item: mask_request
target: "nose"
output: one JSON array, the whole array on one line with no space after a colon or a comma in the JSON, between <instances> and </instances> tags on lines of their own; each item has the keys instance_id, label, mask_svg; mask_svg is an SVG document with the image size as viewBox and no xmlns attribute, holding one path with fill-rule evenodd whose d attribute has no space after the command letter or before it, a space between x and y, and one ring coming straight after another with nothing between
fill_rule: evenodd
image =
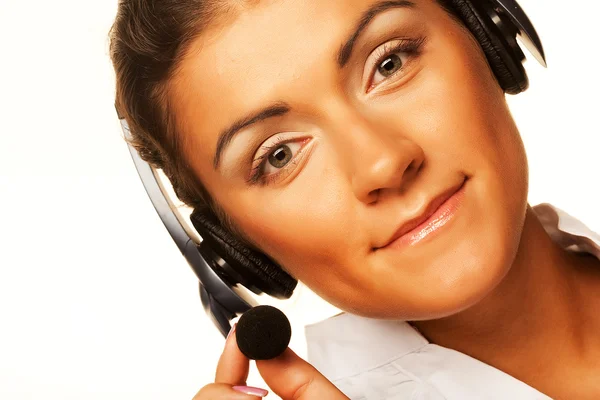
<instances>
[{"instance_id":1,"label":"nose","mask_svg":"<svg viewBox=\"0 0 600 400\"><path fill-rule=\"evenodd\" d=\"M388 128L374 126L365 121L355 122L351 130L351 134L346 136L349 140L346 144L354 147L347 154L351 156L352 174L351 180L352 188L357 198L364 203L369 204L379 201L382 197L394 193L402 193L418 174L422 167L425 159L423 149L416 143L398 131L390 132Z\"/></svg>"}]
</instances>

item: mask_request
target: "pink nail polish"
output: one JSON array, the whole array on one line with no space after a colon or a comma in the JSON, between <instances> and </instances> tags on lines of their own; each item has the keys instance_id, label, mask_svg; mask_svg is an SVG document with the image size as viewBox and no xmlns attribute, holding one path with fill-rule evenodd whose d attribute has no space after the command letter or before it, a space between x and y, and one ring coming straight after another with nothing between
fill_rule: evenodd
<instances>
[{"instance_id":1,"label":"pink nail polish","mask_svg":"<svg viewBox=\"0 0 600 400\"><path fill-rule=\"evenodd\" d=\"M250 395L262 397L266 396L269 392L267 390L255 387L245 386L233 386L233 389L240 392Z\"/></svg>"}]
</instances>

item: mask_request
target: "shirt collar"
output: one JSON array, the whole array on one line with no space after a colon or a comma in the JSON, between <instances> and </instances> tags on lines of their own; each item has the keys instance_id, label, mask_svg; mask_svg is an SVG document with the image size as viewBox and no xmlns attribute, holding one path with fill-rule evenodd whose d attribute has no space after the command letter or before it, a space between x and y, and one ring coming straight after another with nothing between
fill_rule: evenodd
<instances>
[{"instance_id":1,"label":"shirt collar","mask_svg":"<svg viewBox=\"0 0 600 400\"><path fill-rule=\"evenodd\" d=\"M318 323L305 326L305 333L307 341L307 357L310 363L331 380L354 375L367 369L375 367L392 359L412 352L429 343L426 339L405 321L372 319L348 313L341 313ZM344 360L341 364L340 359Z\"/></svg>"}]
</instances>

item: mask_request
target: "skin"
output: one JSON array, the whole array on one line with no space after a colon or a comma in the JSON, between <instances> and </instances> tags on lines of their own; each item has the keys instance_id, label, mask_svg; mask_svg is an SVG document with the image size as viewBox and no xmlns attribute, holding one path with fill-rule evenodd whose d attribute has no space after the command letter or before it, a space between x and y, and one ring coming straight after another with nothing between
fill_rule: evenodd
<instances>
[{"instance_id":1,"label":"skin","mask_svg":"<svg viewBox=\"0 0 600 400\"><path fill-rule=\"evenodd\" d=\"M291 349L287 348L280 356L269 360L255 360L256 365L263 379L271 391L284 400L308 400L315 399L348 400L348 397L341 392L312 366L294 353ZM236 391L233 387L247 386L246 382L249 372L250 360L241 353L236 343L234 327L228 338L218 363L215 375L215 382L204 386L192 400L214 400L218 399L237 400L249 400L254 399L258 400L262 397L254 396Z\"/></svg>"},{"instance_id":2,"label":"skin","mask_svg":"<svg viewBox=\"0 0 600 400\"><path fill-rule=\"evenodd\" d=\"M600 359L599 322L592 307L600 307L600 266L595 258L570 254L553 244L527 202L528 172L524 146L500 88L475 40L432 0L415 0L415 8L394 8L376 16L361 35L345 68L338 68L336 54L373 0L326 1L322 0L280 0L238 5L218 24L212 26L193 42L169 88L187 160L211 195L249 240L325 300L345 311L371 317L410 320L431 341L463 352L503 370L555 398L590 398L600 390L592 378L600 372L594 360ZM435 235L411 247L381 249L403 222L420 214L434 197L466 179L464 199L455 219ZM247 183L256 153L279 137L289 142L295 158L265 185ZM219 132L244 115L275 102L287 102L291 112L253 125L236 135L223 155L219 170L212 166ZM396 43L399 37L425 38L419 54L402 54L403 67L388 78L377 72L376 51L386 42ZM271 165L264 171L277 174L278 169Z\"/></svg>"}]
</instances>

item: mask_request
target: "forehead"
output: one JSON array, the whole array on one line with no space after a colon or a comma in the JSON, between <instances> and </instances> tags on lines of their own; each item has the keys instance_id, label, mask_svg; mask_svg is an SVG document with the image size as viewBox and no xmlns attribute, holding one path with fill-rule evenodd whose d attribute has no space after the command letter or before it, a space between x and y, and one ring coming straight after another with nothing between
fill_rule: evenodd
<instances>
[{"instance_id":1,"label":"forehead","mask_svg":"<svg viewBox=\"0 0 600 400\"><path fill-rule=\"evenodd\" d=\"M206 149L212 149L217 135L217 129L231 123L232 119L273 101L310 102L314 92L310 89L331 83L331 78L338 68L336 62L337 54L343 43L354 30L364 12L376 4L381 4L381 0L277 0L257 2L253 5L237 8L234 15L223 24L210 27L192 43L173 82L175 108L182 125L182 129L193 136L192 140ZM433 0L413 0L414 6L411 10L398 10L397 12L417 14L430 7Z\"/></svg>"}]
</instances>

